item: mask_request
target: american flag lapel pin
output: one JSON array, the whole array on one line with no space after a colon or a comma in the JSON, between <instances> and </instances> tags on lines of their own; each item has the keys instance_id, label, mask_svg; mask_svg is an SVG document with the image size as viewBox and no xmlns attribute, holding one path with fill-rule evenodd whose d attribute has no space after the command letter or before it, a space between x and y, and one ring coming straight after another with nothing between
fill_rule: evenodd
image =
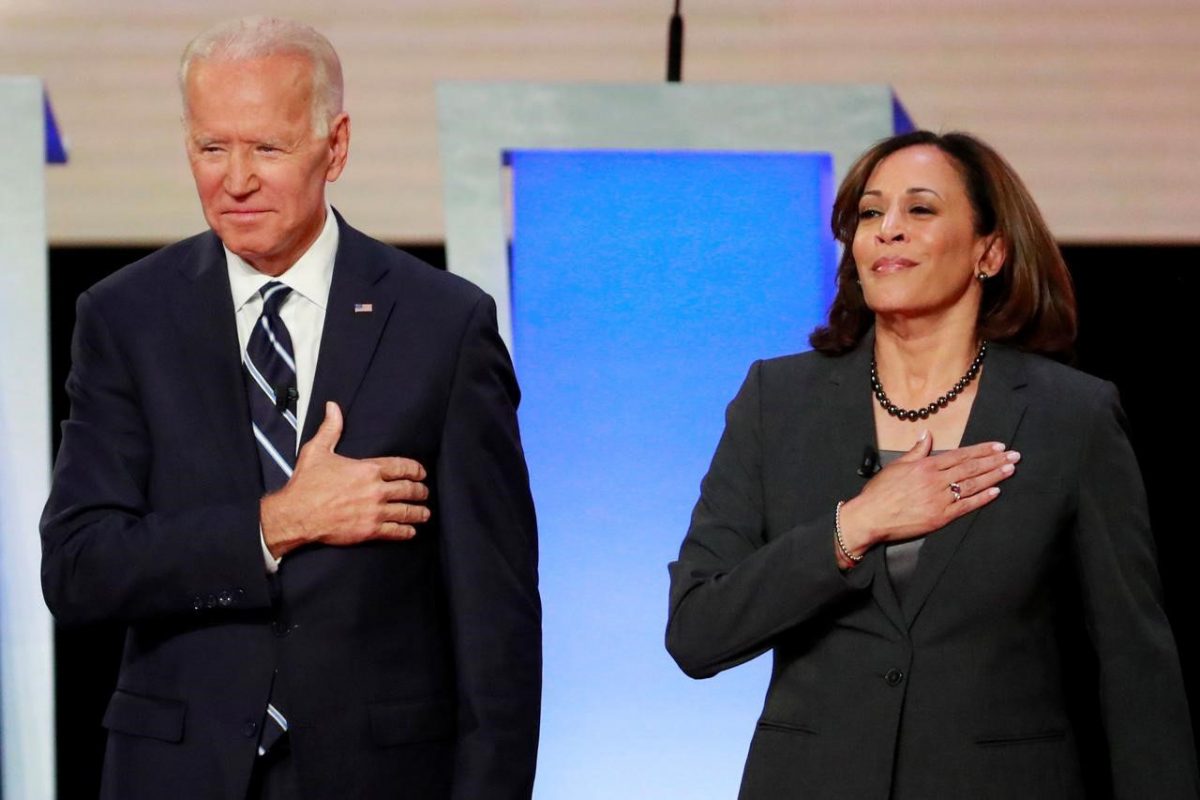
<instances>
[{"instance_id":1,"label":"american flag lapel pin","mask_svg":"<svg viewBox=\"0 0 1200 800\"><path fill-rule=\"evenodd\" d=\"M358 314L373 313L373 303L354 303L354 313Z\"/></svg>"}]
</instances>

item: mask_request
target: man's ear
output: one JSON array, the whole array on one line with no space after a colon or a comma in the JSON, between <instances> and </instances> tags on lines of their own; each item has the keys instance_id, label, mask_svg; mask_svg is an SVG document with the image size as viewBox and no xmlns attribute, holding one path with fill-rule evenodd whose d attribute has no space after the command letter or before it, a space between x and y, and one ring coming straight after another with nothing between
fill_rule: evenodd
<instances>
[{"instance_id":1,"label":"man's ear","mask_svg":"<svg viewBox=\"0 0 1200 800\"><path fill-rule=\"evenodd\" d=\"M336 116L331 122L327 142L330 158L326 173L326 181L331 182L336 181L344 169L348 158L348 151L350 136L350 122L348 114L343 111Z\"/></svg>"}]
</instances>

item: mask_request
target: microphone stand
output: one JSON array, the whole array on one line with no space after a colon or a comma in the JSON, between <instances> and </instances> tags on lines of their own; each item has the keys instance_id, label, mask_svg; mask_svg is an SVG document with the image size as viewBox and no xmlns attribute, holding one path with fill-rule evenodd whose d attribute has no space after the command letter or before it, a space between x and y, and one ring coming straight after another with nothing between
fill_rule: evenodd
<instances>
[{"instance_id":1,"label":"microphone stand","mask_svg":"<svg viewBox=\"0 0 1200 800\"><path fill-rule=\"evenodd\" d=\"M674 11L669 26L667 68L666 81L672 83L681 83L682 71L684 25L680 10L681 0L675 0Z\"/></svg>"}]
</instances>

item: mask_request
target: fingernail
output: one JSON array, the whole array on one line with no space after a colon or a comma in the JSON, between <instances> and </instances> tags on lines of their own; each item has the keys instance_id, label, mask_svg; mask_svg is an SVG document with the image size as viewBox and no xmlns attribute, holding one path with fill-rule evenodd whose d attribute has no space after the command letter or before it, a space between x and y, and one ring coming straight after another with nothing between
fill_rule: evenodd
<instances>
[{"instance_id":1,"label":"fingernail","mask_svg":"<svg viewBox=\"0 0 1200 800\"><path fill-rule=\"evenodd\" d=\"M1007 460L1014 463L1020 460L1021 454L1017 451L1012 451L1006 454Z\"/></svg>"},{"instance_id":2,"label":"fingernail","mask_svg":"<svg viewBox=\"0 0 1200 800\"><path fill-rule=\"evenodd\" d=\"M929 433L928 429L924 429L926 430L922 430L919 436L918 441L923 442L928 438Z\"/></svg>"},{"instance_id":3,"label":"fingernail","mask_svg":"<svg viewBox=\"0 0 1200 800\"><path fill-rule=\"evenodd\" d=\"M1000 491L999 487L993 487L988 490L988 495L994 497L999 495Z\"/></svg>"},{"instance_id":4,"label":"fingernail","mask_svg":"<svg viewBox=\"0 0 1200 800\"><path fill-rule=\"evenodd\" d=\"M1010 475L1014 473L1016 467L1012 464L1006 464L1001 467L1001 472L1006 475Z\"/></svg>"},{"instance_id":5,"label":"fingernail","mask_svg":"<svg viewBox=\"0 0 1200 800\"><path fill-rule=\"evenodd\" d=\"M1001 452L1006 449L1004 443L997 442L992 444L992 450L995 452Z\"/></svg>"}]
</instances>

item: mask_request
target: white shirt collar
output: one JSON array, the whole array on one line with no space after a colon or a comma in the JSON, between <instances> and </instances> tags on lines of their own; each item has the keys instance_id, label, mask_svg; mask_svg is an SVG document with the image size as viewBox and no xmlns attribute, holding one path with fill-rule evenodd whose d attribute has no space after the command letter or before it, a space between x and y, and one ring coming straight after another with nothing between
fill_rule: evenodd
<instances>
[{"instance_id":1,"label":"white shirt collar","mask_svg":"<svg viewBox=\"0 0 1200 800\"><path fill-rule=\"evenodd\" d=\"M235 311L239 310L254 297L265 284L273 280L281 282L319 307L325 309L328 299L339 238L338 223L328 202L325 207L326 218L322 231L313 243L292 266L279 276L274 278L259 272L239 256L223 246L225 253Z\"/></svg>"}]
</instances>

